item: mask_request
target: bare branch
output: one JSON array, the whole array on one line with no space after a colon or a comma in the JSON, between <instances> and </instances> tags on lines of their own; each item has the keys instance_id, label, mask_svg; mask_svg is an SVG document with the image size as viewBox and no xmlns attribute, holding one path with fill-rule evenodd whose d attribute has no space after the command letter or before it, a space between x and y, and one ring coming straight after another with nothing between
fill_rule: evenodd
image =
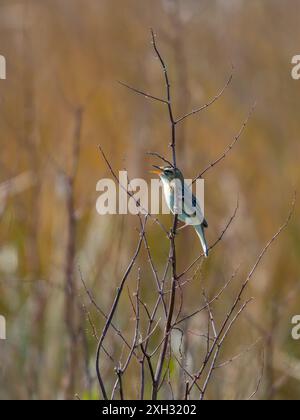
<instances>
[{"instance_id":1,"label":"bare branch","mask_svg":"<svg viewBox=\"0 0 300 420\"><path fill-rule=\"evenodd\" d=\"M129 288L128 290L129 298L132 305L135 316L136 324L133 338L131 348L126 361L122 368L121 361L118 366L115 370L117 374L117 379L113 388L112 396L112 400L114 395L117 387L119 384L120 393L120 397L122 401L124 399L124 395L122 382L122 378L128 368L137 346L137 342L139 333L140 317L140 302L139 298L140 294L140 286L141 278L140 267L138 270L137 288L135 293L136 301L136 305L134 305L131 298Z\"/></svg>"},{"instance_id":2,"label":"bare branch","mask_svg":"<svg viewBox=\"0 0 300 420\"><path fill-rule=\"evenodd\" d=\"M185 396L184 400L189 400L189 383L187 380L185 388Z\"/></svg>"},{"instance_id":3,"label":"bare branch","mask_svg":"<svg viewBox=\"0 0 300 420\"><path fill-rule=\"evenodd\" d=\"M164 99L160 98L157 97L150 94L144 92L129 85L123 82L119 81L118 82L119 84L138 94L143 96L143 97L147 99L151 99L165 104L168 104L168 101Z\"/></svg>"},{"instance_id":4,"label":"bare branch","mask_svg":"<svg viewBox=\"0 0 300 420\"><path fill-rule=\"evenodd\" d=\"M91 303L95 308L100 315L106 319L107 321L108 317L98 304L95 299L91 291L88 289L82 274L80 267L78 268L79 272L81 281L84 287L86 293ZM119 337L120 337L126 346L130 349L130 345L120 330L116 327L114 323L112 321L111 326Z\"/></svg>"},{"instance_id":5,"label":"bare branch","mask_svg":"<svg viewBox=\"0 0 300 420\"><path fill-rule=\"evenodd\" d=\"M218 301L221 296L225 291L231 283L236 276L237 274L237 270L236 270L231 277L220 290L215 296L215 297L210 300L209 303L211 305L216 301ZM175 326L179 325L179 324L192 318L206 309L207 309L207 304L206 304L191 314L184 317L178 321L176 322ZM204 335L199 335L202 336Z\"/></svg>"},{"instance_id":6,"label":"bare branch","mask_svg":"<svg viewBox=\"0 0 300 420\"><path fill-rule=\"evenodd\" d=\"M100 354L102 346L110 326L119 302L124 286L129 275L132 269L139 254L143 240L144 233L147 220L147 217L145 217L144 222L143 229L141 233L137 248L133 257L124 275L119 287L109 314L103 330L99 340L97 349L96 358L96 368L98 381L102 392L103 397L106 401L108 399L105 387L102 378L100 370Z\"/></svg>"},{"instance_id":7,"label":"bare branch","mask_svg":"<svg viewBox=\"0 0 300 420\"><path fill-rule=\"evenodd\" d=\"M124 374L128 367L132 357L134 353L134 351L137 345L139 333L140 321L140 298L139 300L140 294L140 289L141 277L140 270L139 268L137 284L137 288L135 294L136 301L136 305L134 310L136 319L136 323L134 335L131 349L126 362L124 366L121 371L121 374Z\"/></svg>"},{"instance_id":8,"label":"bare branch","mask_svg":"<svg viewBox=\"0 0 300 420\"><path fill-rule=\"evenodd\" d=\"M239 132L238 133L234 138L234 139L231 144L227 147L221 156L211 163L195 178L194 177L193 183L198 179L202 178L208 171L214 167L223 160L224 160L240 139L251 117L252 116L256 106L256 104L254 104L251 109Z\"/></svg>"},{"instance_id":9,"label":"bare branch","mask_svg":"<svg viewBox=\"0 0 300 420\"><path fill-rule=\"evenodd\" d=\"M122 383L122 373L121 369L117 368L116 369L116 373L118 377L119 388L120 394L120 399L123 400L124 400L123 381Z\"/></svg>"},{"instance_id":10,"label":"bare branch","mask_svg":"<svg viewBox=\"0 0 300 420\"><path fill-rule=\"evenodd\" d=\"M209 315L210 322L213 330L214 336L215 340L216 339L218 335L217 330L215 323L214 318L211 307L204 290L203 289L203 294L206 305Z\"/></svg>"},{"instance_id":11,"label":"bare branch","mask_svg":"<svg viewBox=\"0 0 300 420\"><path fill-rule=\"evenodd\" d=\"M171 232L169 236L170 242L170 253L169 258L171 263L172 275L172 279L171 294L168 307L166 324L164 332L164 338L159 359L157 365L152 388L152 399L156 400L159 389L162 375L162 372L166 356L172 328L172 323L175 306L177 277L177 265L175 239L178 221L178 215L175 215ZM157 46L154 31L151 29L152 42L154 50L160 62L163 71L165 82L168 104L168 108L171 132L171 141L170 145L172 152L173 167L177 168L176 143L176 124L173 112L171 97L171 89L167 67Z\"/></svg>"},{"instance_id":12,"label":"bare branch","mask_svg":"<svg viewBox=\"0 0 300 420\"><path fill-rule=\"evenodd\" d=\"M181 122L187 118L196 114L197 114L206 109L212 105L219 99L223 96L224 93L231 83L233 79L233 71L232 73L224 86L218 94L208 102L204 105L192 111L181 117L176 120L176 124L180 123Z\"/></svg>"},{"instance_id":13,"label":"bare branch","mask_svg":"<svg viewBox=\"0 0 300 420\"><path fill-rule=\"evenodd\" d=\"M291 209L285 222L279 229L276 233L263 249L253 267L249 273L240 290L221 328L217 338L212 346L210 351L203 364L201 368L195 376L195 381L191 385L191 390L195 382L199 380L206 367L209 360L214 352L215 348L222 345L224 341L231 329L233 325L245 308L253 299L250 299L244 303L242 307L232 319L231 318L238 307L244 293L256 270L266 253L273 243L288 225L291 219L294 212L296 199L296 193L292 202Z\"/></svg>"},{"instance_id":14,"label":"bare branch","mask_svg":"<svg viewBox=\"0 0 300 420\"><path fill-rule=\"evenodd\" d=\"M250 396L248 399L248 400L252 400L256 395L258 392L260 387L263 380L265 368L265 357L264 350L263 348L262 355L262 366L260 376L258 380L258 382L255 390Z\"/></svg>"},{"instance_id":15,"label":"bare branch","mask_svg":"<svg viewBox=\"0 0 300 420\"><path fill-rule=\"evenodd\" d=\"M145 214L153 219L155 223L157 223L167 236L169 236L169 232L168 231L159 220L152 215L146 210L148 209L143 208L139 202L138 202L133 193L132 193L124 186L120 183L119 179L111 165L101 146L99 144L98 146L99 150L109 169L114 178L118 184L127 194L130 197L134 200L137 206L141 208L141 209Z\"/></svg>"},{"instance_id":16,"label":"bare branch","mask_svg":"<svg viewBox=\"0 0 300 420\"><path fill-rule=\"evenodd\" d=\"M236 206L234 211L232 215L220 235L214 243L209 247L209 251L210 251L216 247L219 242L221 242L224 236L228 230L232 223L236 217L239 207L239 199L238 197ZM177 279L179 279L189 272L197 263L200 260L204 257L203 253L193 261L180 275L178 275Z\"/></svg>"},{"instance_id":17,"label":"bare branch","mask_svg":"<svg viewBox=\"0 0 300 420\"><path fill-rule=\"evenodd\" d=\"M147 354L144 348L143 344L141 344L141 349L143 353L145 358L146 358L149 368L152 380L152 383L156 382L155 381L155 376L154 371L152 365L150 356Z\"/></svg>"},{"instance_id":18,"label":"bare branch","mask_svg":"<svg viewBox=\"0 0 300 420\"><path fill-rule=\"evenodd\" d=\"M203 389L203 391L200 396L200 399L203 400L208 384L215 367L220 350L225 339L232 328L233 325L247 306L253 299L251 298L243 304L241 308L232 319L230 322L229 321L233 312L233 311L227 315L226 319L218 335L215 339L213 344L207 356L206 357L200 370L195 376L194 383L191 384L190 391L195 384L201 377L213 354L214 355L213 360L210 366L209 371L207 375ZM226 326L227 328L224 334L223 333ZM229 322L229 325L227 326L228 323Z\"/></svg>"},{"instance_id":19,"label":"bare branch","mask_svg":"<svg viewBox=\"0 0 300 420\"><path fill-rule=\"evenodd\" d=\"M257 344L261 342L261 339L259 339L244 350L238 354L232 357L228 360L225 362L220 363L219 365L215 366L215 370L223 368L229 365L240 358L244 355L250 352Z\"/></svg>"},{"instance_id":20,"label":"bare branch","mask_svg":"<svg viewBox=\"0 0 300 420\"><path fill-rule=\"evenodd\" d=\"M287 218L285 222L279 229L277 232L267 244L263 249L258 258L252 269L245 280L233 306L233 311L241 299L242 296L245 290L252 278L257 268L270 247L276 240L285 229L286 229L290 222L293 214L294 212L296 201L296 192L293 200L290 211Z\"/></svg>"},{"instance_id":21,"label":"bare branch","mask_svg":"<svg viewBox=\"0 0 300 420\"><path fill-rule=\"evenodd\" d=\"M147 152L148 155L153 156L158 158L168 165L172 167L173 167L173 164L163 156L160 154L156 152Z\"/></svg>"},{"instance_id":22,"label":"bare branch","mask_svg":"<svg viewBox=\"0 0 300 420\"><path fill-rule=\"evenodd\" d=\"M127 279L132 269L144 243L150 266L157 290L154 305L151 309L142 301L140 287L140 270L139 274L135 301L129 297L135 317L135 327L131 345L123 337L123 342L128 346L129 352L123 364L123 356L115 370L117 377L114 384L112 398L119 387L121 401L124 397L124 388L122 382L133 358L137 359L140 365L140 381L139 397L144 400L146 385L147 368L151 377L152 393L152 400L157 400L160 389L169 386L173 399L174 394L171 378L170 363L175 357L181 369L180 376L184 381L184 385L177 392L187 400L192 398L192 388L197 388L200 393L200 399L203 400L215 370L225 366L237 359L240 355L234 356L229 361L216 365L225 340L229 335L234 325L252 299L242 302L244 293L257 268L268 249L280 234L287 226L294 212L295 200L293 202L291 211L285 223L263 249L256 262L234 297L232 305L222 321L216 322L214 318L215 308L210 306L217 301L231 283L236 273L225 284L212 299L208 298L203 290L204 306L187 316L183 316L184 303L182 286L190 280L188 279L183 283L180 279L196 266L198 271L199 263L205 255L198 256L179 276L177 272L176 237L178 230L178 216L174 216L172 227L168 230L146 210L142 208L128 187L128 181L126 186L122 186L117 175L101 147L98 147L110 171L117 182L136 203L145 215L143 220L141 214L138 215L141 226L140 239L135 253L124 275L113 302L108 316L104 315L106 321L98 342L96 362L98 382L104 399L107 399L106 386L101 376L100 367L100 354L104 349L103 344L110 327L114 329L113 320ZM199 113L213 104L222 96L233 80L232 73L225 85L217 95L204 105L176 119L174 113L170 80L165 60L158 47L154 32L151 28L152 45L163 72L165 87L164 98L152 95L120 81L119 83L136 94L167 105L169 117L170 144L172 156L171 160L156 152L148 152L147 154L159 159L165 164L177 169L176 140L176 128L178 124L191 116ZM178 328L179 324L190 319L204 310L208 312L208 330L207 335L199 333L199 337L204 337L207 341L207 351L201 366L193 375L186 369L182 346L184 342L184 336L190 333L186 324L184 331ZM148 218L152 218L163 230L169 241L169 254L164 273L161 279L150 249L145 229ZM224 160L240 139L254 110L254 105L240 130L233 140L220 157L215 160L194 179L202 178L208 171ZM172 331L177 328L182 334L179 349L181 360L178 361L172 347ZM221 241L237 215L239 204L238 200L233 214L221 233L208 250L212 250ZM154 334L161 323L159 316L161 309L165 317L160 334L158 339ZM144 324L146 329L144 335L141 328ZM257 393L261 380L260 380L253 397Z\"/></svg>"},{"instance_id":23,"label":"bare branch","mask_svg":"<svg viewBox=\"0 0 300 420\"><path fill-rule=\"evenodd\" d=\"M162 290L162 288L159 280L158 273L153 260L151 252L146 235L145 233L144 238L144 242L146 251L148 256L148 260L157 286L158 293L161 297L161 299L163 306L165 315L167 315L167 310L163 295Z\"/></svg>"}]
</instances>

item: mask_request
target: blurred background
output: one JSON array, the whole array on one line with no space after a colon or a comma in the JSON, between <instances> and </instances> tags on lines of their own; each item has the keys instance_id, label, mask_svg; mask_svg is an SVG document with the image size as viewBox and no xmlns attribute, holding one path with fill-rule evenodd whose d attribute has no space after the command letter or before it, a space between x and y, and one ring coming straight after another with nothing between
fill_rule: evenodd
<instances>
[{"instance_id":1,"label":"blurred background","mask_svg":"<svg viewBox=\"0 0 300 420\"><path fill-rule=\"evenodd\" d=\"M115 170L128 169L130 177L149 178L148 170L156 160L145 154L150 150L169 156L169 130L167 109L161 104L152 102L121 87L118 79L162 97L164 86L160 67L151 47L149 28L154 27L159 47L167 62L173 90L175 112L179 116L205 103L219 92L235 66L233 82L220 99L204 112L185 121L178 129L178 163L186 177L193 177L221 154L239 131L254 101L257 106L239 142L226 159L205 176L206 216L209 222L208 239L210 243L218 237L234 210L239 193L240 206L236 219L222 241L184 289L184 311L188 313L201 305L201 287L212 297L239 267L237 276L214 310L217 320L224 318L236 292L262 249L286 218L295 188L299 190L299 133L300 83L291 78L291 58L299 52L300 24L300 2L296 0L156 0L145 2L134 0L0 0L0 52L7 59L7 81L1 81L0 108L1 143L0 169L0 314L7 318L7 341L0 341L0 399L22 399L95 398L99 397L95 368L96 339L86 316L91 316L99 334L104 321L86 298L79 272L103 310L108 311L121 277L136 247L138 219L133 216L99 216L96 212L96 181L110 174L96 146L101 143ZM298 399L300 395L300 343L291 338L291 318L300 312L299 279L300 226L298 205L292 222L259 267L247 293L256 299L236 324L221 354L221 363L242 352L242 356L215 372L207 394L210 399L244 399L254 391L261 374L262 352L264 347L264 375L256 399ZM154 285L146 254L143 250L123 296L115 323L130 338L135 324L128 294L135 291L137 271L141 267L142 294L150 306L154 301ZM206 344L199 336L207 324L206 314L199 314L186 328L188 340L187 349L191 371L196 371L201 363L201 353ZM192 230L186 229L178 237L179 268L184 269L199 253L198 239ZM157 226L149 223L149 240L159 274L163 271L169 244ZM133 364L125 386L127 398L137 398L140 372ZM112 331L107 338L106 347L118 358L123 349L118 336ZM110 387L115 381L114 365L102 359L106 381ZM178 367L174 366L172 373L175 390L180 391ZM162 389L160 397L170 398L169 390ZM163 217L165 224L171 224L171 217Z\"/></svg>"}]
</instances>

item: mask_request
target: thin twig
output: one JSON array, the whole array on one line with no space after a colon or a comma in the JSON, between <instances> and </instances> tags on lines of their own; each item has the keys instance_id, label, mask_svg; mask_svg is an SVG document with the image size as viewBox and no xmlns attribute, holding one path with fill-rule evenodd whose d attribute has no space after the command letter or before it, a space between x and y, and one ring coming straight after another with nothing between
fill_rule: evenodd
<instances>
[{"instance_id":1,"label":"thin twig","mask_svg":"<svg viewBox=\"0 0 300 420\"><path fill-rule=\"evenodd\" d=\"M118 82L119 84L138 94L142 95L144 98L149 99L147 98L166 104L168 104L168 101L166 100L152 95L144 92L129 85L123 82L119 81Z\"/></svg>"},{"instance_id":2,"label":"thin twig","mask_svg":"<svg viewBox=\"0 0 300 420\"><path fill-rule=\"evenodd\" d=\"M243 133L246 128L251 117L255 109L256 105L257 104L254 104L251 109L247 117L238 133L234 138L234 139L230 145L226 148L222 155L208 165L198 176L194 178L193 183L198 179L203 178L203 177L208 171L214 167L223 160L224 160L240 139Z\"/></svg>"},{"instance_id":3,"label":"thin twig","mask_svg":"<svg viewBox=\"0 0 300 420\"><path fill-rule=\"evenodd\" d=\"M172 163L163 156L160 154L156 152L147 152L148 155L153 156L158 158L168 165L168 166L173 167L173 163Z\"/></svg>"},{"instance_id":4,"label":"thin twig","mask_svg":"<svg viewBox=\"0 0 300 420\"><path fill-rule=\"evenodd\" d=\"M240 358L244 355L248 353L260 342L261 342L261 338L254 343L238 354L232 357L228 360L219 364L220 365L215 366L215 370L223 368L229 365Z\"/></svg>"},{"instance_id":5,"label":"thin twig","mask_svg":"<svg viewBox=\"0 0 300 420\"><path fill-rule=\"evenodd\" d=\"M219 99L223 96L224 93L231 83L233 79L233 73L232 73L224 86L218 94L208 102L204 105L192 111L181 117L176 120L176 124L180 123L181 122L187 118L200 112L206 109L212 105Z\"/></svg>"},{"instance_id":6,"label":"thin twig","mask_svg":"<svg viewBox=\"0 0 300 420\"><path fill-rule=\"evenodd\" d=\"M265 368L265 355L264 350L263 348L262 355L262 366L260 376L258 380L258 382L255 390L250 396L248 399L248 400L252 400L255 397L259 390L262 382L263 380Z\"/></svg>"}]
</instances>

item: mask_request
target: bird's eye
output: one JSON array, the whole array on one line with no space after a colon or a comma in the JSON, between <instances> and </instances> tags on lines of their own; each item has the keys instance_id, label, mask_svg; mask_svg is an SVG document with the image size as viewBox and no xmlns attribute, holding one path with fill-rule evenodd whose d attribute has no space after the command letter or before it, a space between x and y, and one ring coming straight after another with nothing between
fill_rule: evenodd
<instances>
[{"instance_id":1,"label":"bird's eye","mask_svg":"<svg viewBox=\"0 0 300 420\"><path fill-rule=\"evenodd\" d=\"M168 168L166 168L165 171L166 174L172 174L173 172L173 170Z\"/></svg>"}]
</instances>

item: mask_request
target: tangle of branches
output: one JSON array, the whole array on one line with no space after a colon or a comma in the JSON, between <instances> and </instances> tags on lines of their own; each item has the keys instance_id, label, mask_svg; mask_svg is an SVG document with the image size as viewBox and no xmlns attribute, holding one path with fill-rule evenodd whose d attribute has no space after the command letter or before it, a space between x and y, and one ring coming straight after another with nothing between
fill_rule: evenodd
<instances>
[{"instance_id":1,"label":"tangle of branches","mask_svg":"<svg viewBox=\"0 0 300 420\"><path fill-rule=\"evenodd\" d=\"M92 294L84 283L85 290L104 323L101 333L93 332L98 342L96 356L96 371L102 398L106 400L118 398L126 400L127 392L124 386L124 380L132 364L136 364L140 372L138 398L142 400L149 397L153 400L157 400L163 387L168 387L173 399L205 399L210 384L216 370L220 370L242 355L234 355L227 361L220 362L220 356L225 341L232 332L234 326L253 299L246 296L247 289L264 257L273 243L287 226L292 216L295 204L294 199L291 209L286 220L262 250L250 271L235 292L230 308L226 310L222 321L216 321L215 312L216 305L222 309L222 298L225 292L233 283L236 273L212 296L208 296L206 291L202 290L203 305L187 313L183 290L192 282L205 256L201 254L193 261L188 261L187 266L180 272L177 262L177 247L178 221L175 215L170 228L166 228L161 221L149 213L137 215L139 223L139 235L135 251L120 281L110 309L106 312L99 307ZM166 62L158 46L155 33L151 30L152 45L160 65L165 86L165 92L159 97L125 83L120 83L135 94L140 95L164 107L168 115L170 135L169 144L172 156L166 157L157 152L149 152L149 155L177 168L177 127L189 118L202 112L222 97L232 80L232 73L220 92L205 104L177 118L174 111L172 89ZM155 303L151 306L142 299L142 271L139 267L134 296L130 296L130 303L136 324L130 341L115 322L121 298L127 289L126 285L143 247L146 251L155 286ZM184 345L186 335L190 333L189 324L194 317L207 313L207 329L197 337L206 341L206 350L201 363L195 370L191 370L186 361ZM159 226L162 235L169 241L169 253L163 274L159 274L153 254L149 245L147 229L150 219ZM196 175L194 179L201 178L226 158L241 137L253 112L253 107L236 136L222 154ZM110 329L116 333L124 349L121 359L115 362L104 345ZM238 212L239 202L228 222L210 247L211 252L220 243L231 226ZM112 366L111 374L116 376L112 385L103 373L103 358L108 358ZM175 362L181 383L175 393L172 383L172 366ZM119 182L114 168L100 145L99 150L115 180ZM249 398L253 398L258 392L264 372L263 363L257 386ZM181 336L180 345L173 338L174 334ZM131 194L126 187L127 194Z\"/></svg>"}]
</instances>

